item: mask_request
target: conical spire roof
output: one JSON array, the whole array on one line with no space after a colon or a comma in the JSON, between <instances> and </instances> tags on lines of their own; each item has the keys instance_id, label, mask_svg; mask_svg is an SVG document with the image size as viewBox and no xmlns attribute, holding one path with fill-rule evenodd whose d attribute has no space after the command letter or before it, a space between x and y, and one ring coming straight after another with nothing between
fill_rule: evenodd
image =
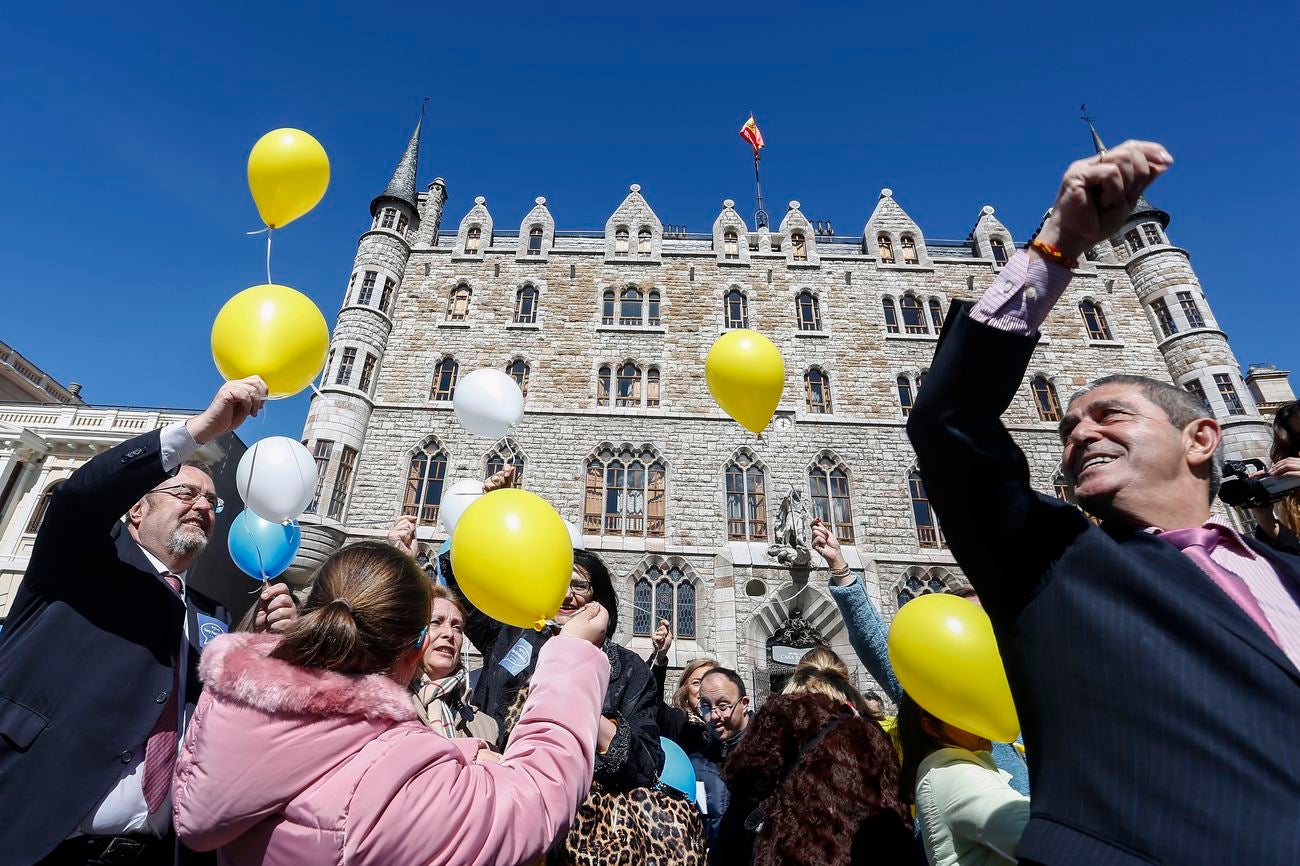
<instances>
[{"instance_id":1,"label":"conical spire roof","mask_svg":"<svg viewBox=\"0 0 1300 866\"><path fill-rule=\"evenodd\" d=\"M421 114L403 155L398 163L388 184L383 193L371 202L371 210L372 216L376 213L381 202L386 199L399 201L409 205L412 210L417 210L417 194L416 190L421 129L423 120L423 107Z\"/></svg>"},{"instance_id":2,"label":"conical spire roof","mask_svg":"<svg viewBox=\"0 0 1300 866\"><path fill-rule=\"evenodd\" d=\"M1140 195L1138 200L1129 218L1145 215L1161 222L1162 226L1167 228L1170 218L1167 213L1151 204L1144 195ZM1096 153L1100 154L1105 152L1106 148L1090 119L1088 123Z\"/></svg>"}]
</instances>

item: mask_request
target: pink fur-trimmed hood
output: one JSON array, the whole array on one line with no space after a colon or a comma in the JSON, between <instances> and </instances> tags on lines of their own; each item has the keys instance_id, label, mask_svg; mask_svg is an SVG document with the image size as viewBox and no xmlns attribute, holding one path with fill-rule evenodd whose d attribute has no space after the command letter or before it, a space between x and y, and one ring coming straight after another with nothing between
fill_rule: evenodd
<instances>
[{"instance_id":1,"label":"pink fur-trimmed hood","mask_svg":"<svg viewBox=\"0 0 1300 866\"><path fill-rule=\"evenodd\" d=\"M417 715L409 692L384 674L349 675L319 669L300 667L268 656L280 639L274 635L235 633L214 638L204 649L199 674L206 687L217 695L272 714L288 713L319 716L357 716L369 719L385 719L397 722L417 719Z\"/></svg>"}]
</instances>

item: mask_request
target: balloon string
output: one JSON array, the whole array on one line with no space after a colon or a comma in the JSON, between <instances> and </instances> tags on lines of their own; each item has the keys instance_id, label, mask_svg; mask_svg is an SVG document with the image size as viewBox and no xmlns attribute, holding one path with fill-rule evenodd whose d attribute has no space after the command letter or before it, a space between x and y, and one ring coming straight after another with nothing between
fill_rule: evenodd
<instances>
[{"instance_id":1,"label":"balloon string","mask_svg":"<svg viewBox=\"0 0 1300 866\"><path fill-rule=\"evenodd\" d=\"M272 245L273 229L268 228L267 233L266 264L267 284L272 284L271 271L271 249Z\"/></svg>"}]
</instances>

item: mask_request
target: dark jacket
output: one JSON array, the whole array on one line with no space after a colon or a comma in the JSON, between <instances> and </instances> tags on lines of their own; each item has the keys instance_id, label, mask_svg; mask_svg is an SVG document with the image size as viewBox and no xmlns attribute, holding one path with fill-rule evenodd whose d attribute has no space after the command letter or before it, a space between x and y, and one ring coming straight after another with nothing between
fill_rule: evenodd
<instances>
[{"instance_id":1,"label":"dark jacket","mask_svg":"<svg viewBox=\"0 0 1300 866\"><path fill-rule=\"evenodd\" d=\"M1037 340L988 327L959 310L951 314L926 381L906 425L948 544L991 617L1023 728L1033 792L1031 817L1019 846L1020 859L1052 865L1139 864L1290 866L1300 862L1300 671L1242 610L1175 546L1145 531L1096 526L1076 508L1032 489L1027 459L999 419L1019 390ZM1247 538L1250 547L1286 574L1300 581L1300 559Z\"/></svg>"},{"instance_id":2,"label":"dark jacket","mask_svg":"<svg viewBox=\"0 0 1300 866\"><path fill-rule=\"evenodd\" d=\"M754 717L743 743L732 751L722 771L730 789L762 802L762 825L753 846L753 866L841 866L916 863L910 815L899 796L899 763L890 739L875 721L861 718L828 696L818 694L772 695Z\"/></svg>"},{"instance_id":3,"label":"dark jacket","mask_svg":"<svg viewBox=\"0 0 1300 866\"><path fill-rule=\"evenodd\" d=\"M53 495L0 640L0 816L0 860L7 864L33 864L66 838L114 785L160 716L172 687L187 606L168 588L119 520L144 493L168 477L161 464L159 431L151 431L99 454L60 485ZM188 587L190 649L187 703L195 703L200 687L197 668L202 643L228 628L229 616L215 601Z\"/></svg>"},{"instance_id":4,"label":"dark jacket","mask_svg":"<svg viewBox=\"0 0 1300 866\"><path fill-rule=\"evenodd\" d=\"M718 866L750 863L754 833L744 827L745 820L760 800L743 792L733 795L723 774L723 767L729 755L742 744L752 724L752 718L750 724L735 737L726 741L719 740L711 734L706 735L704 748L689 755L697 780L704 788L706 811L704 818L706 840L709 847L709 863Z\"/></svg>"},{"instance_id":5,"label":"dark jacket","mask_svg":"<svg viewBox=\"0 0 1300 866\"><path fill-rule=\"evenodd\" d=\"M594 779L613 788L647 787L656 783L664 761L655 719L656 689L654 678L642 658L608 639L603 646L612 667L601 715L614 719L618 730L607 751L596 756ZM508 738L507 714L521 689L529 684L540 647L550 638L548 633L508 626L478 611L460 591L447 553L440 561L442 574L467 611L464 633L484 657L484 664L471 695L471 703L496 719L502 731L497 745L502 751ZM611 611L610 632L614 630L615 614Z\"/></svg>"}]
</instances>

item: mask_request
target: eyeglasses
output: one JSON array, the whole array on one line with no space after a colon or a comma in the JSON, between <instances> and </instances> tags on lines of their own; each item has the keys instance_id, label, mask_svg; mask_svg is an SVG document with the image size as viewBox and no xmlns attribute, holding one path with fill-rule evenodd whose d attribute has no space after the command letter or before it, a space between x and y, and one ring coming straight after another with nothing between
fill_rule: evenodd
<instances>
[{"instance_id":1,"label":"eyeglasses","mask_svg":"<svg viewBox=\"0 0 1300 866\"><path fill-rule=\"evenodd\" d=\"M203 494L199 488L189 484L180 484L171 487L161 488L150 491L152 493L165 493L185 503L191 503L201 496L208 502L214 513L221 513L224 507L224 501L214 494Z\"/></svg>"},{"instance_id":2,"label":"eyeglasses","mask_svg":"<svg viewBox=\"0 0 1300 866\"><path fill-rule=\"evenodd\" d=\"M697 706L698 713L702 719L707 719L716 713L727 719L739 704L731 704L725 701L713 706L708 701L701 701Z\"/></svg>"},{"instance_id":3,"label":"eyeglasses","mask_svg":"<svg viewBox=\"0 0 1300 866\"><path fill-rule=\"evenodd\" d=\"M592 591L594 585L590 582L585 580L572 580L569 584L569 589L574 592L581 593L587 593Z\"/></svg>"}]
</instances>

